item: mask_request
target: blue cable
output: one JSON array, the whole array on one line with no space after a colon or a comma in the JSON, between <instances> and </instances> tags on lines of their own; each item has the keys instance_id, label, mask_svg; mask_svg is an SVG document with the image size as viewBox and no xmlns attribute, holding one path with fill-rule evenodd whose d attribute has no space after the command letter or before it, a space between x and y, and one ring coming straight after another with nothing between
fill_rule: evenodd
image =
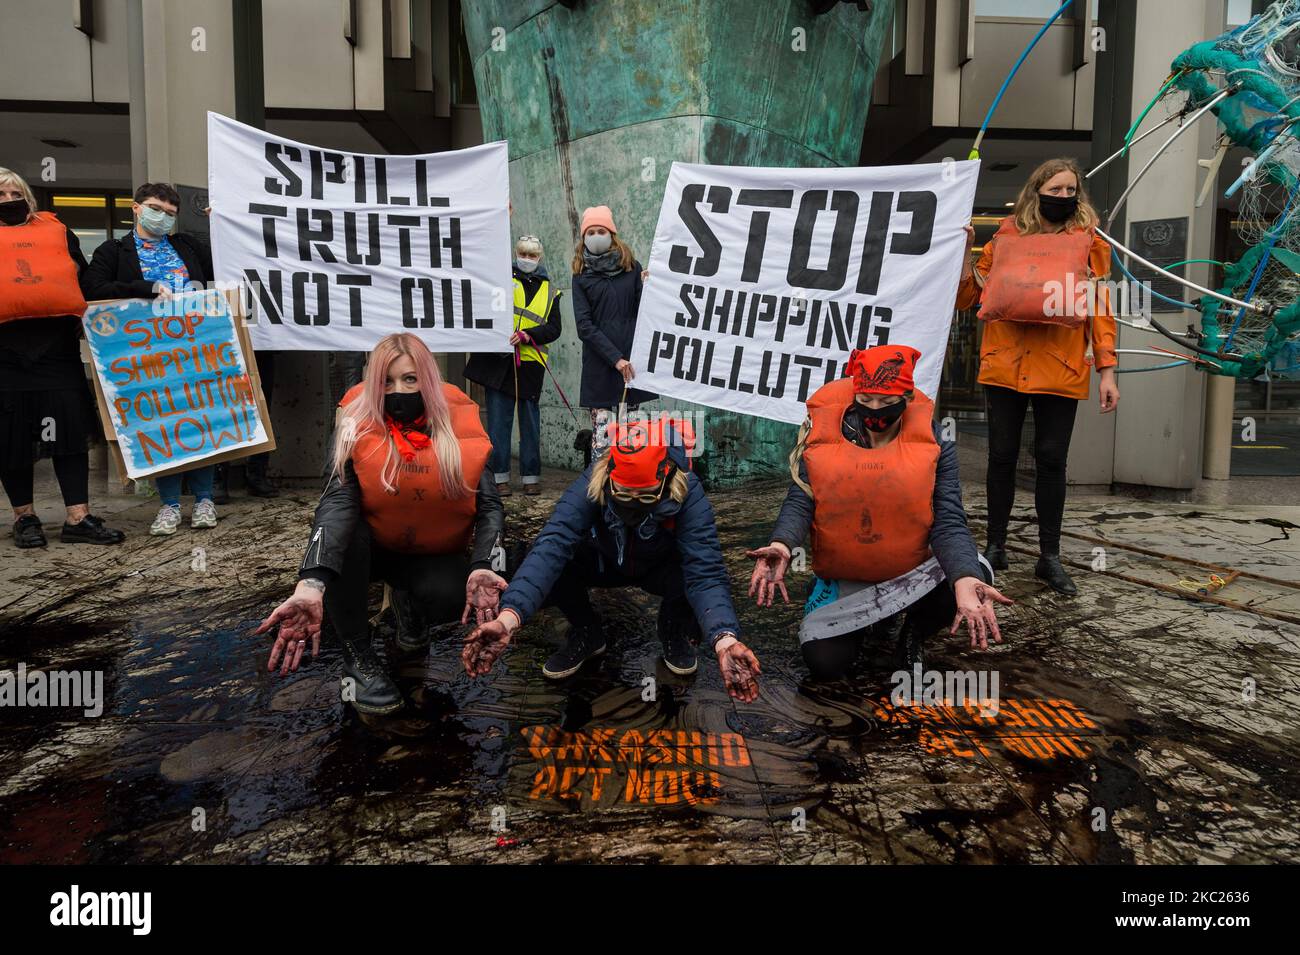
<instances>
[{"instance_id":1,"label":"blue cable","mask_svg":"<svg viewBox=\"0 0 1300 955\"><path fill-rule=\"evenodd\" d=\"M1125 369L1121 368L1116 368L1116 373L1136 373L1169 369L1182 366L1189 364L1189 362L1184 360L1142 368Z\"/></svg>"},{"instance_id":2,"label":"blue cable","mask_svg":"<svg viewBox=\"0 0 1300 955\"><path fill-rule=\"evenodd\" d=\"M1021 54L1004 80L992 103L975 139L971 152L967 159L979 159L979 146L995 111L1019 68L1037 43L1051 26L1071 4L1074 0L1064 0L1058 10L1043 25Z\"/></svg>"},{"instance_id":3,"label":"blue cable","mask_svg":"<svg viewBox=\"0 0 1300 955\"><path fill-rule=\"evenodd\" d=\"M1178 307L1186 310L1199 311L1199 307L1187 303L1180 300L1176 300L1150 288L1150 294ZM1133 282L1141 284L1141 280L1134 276L1124 264L1122 256L1112 250L1112 260Z\"/></svg>"},{"instance_id":4,"label":"blue cable","mask_svg":"<svg viewBox=\"0 0 1300 955\"><path fill-rule=\"evenodd\" d=\"M1243 299L1246 304L1250 302L1262 277L1263 271L1271 256L1272 250L1281 234L1282 226L1300 187L1300 177L1297 178L1288 198L1287 205L1273 230L1269 231L1269 241L1261 258L1257 265L1250 285ZM1234 336L1244 318L1247 309L1243 306L1239 310L1223 346L1225 350L1231 347Z\"/></svg>"}]
</instances>

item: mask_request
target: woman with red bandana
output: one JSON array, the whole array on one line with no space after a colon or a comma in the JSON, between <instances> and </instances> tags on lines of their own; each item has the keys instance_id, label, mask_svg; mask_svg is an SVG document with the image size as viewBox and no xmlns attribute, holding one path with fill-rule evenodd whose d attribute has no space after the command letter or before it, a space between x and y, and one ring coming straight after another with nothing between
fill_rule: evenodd
<instances>
[{"instance_id":1,"label":"woman with red bandana","mask_svg":"<svg viewBox=\"0 0 1300 955\"><path fill-rule=\"evenodd\" d=\"M317 511L295 594L273 611L257 633L279 625L268 668L279 666L282 674L297 669L310 638L313 658L318 650L323 611L326 610L343 647L344 672L354 682L349 699L360 713L391 713L403 706L403 696L382 667L370 643L368 592L371 581L382 580L411 600L394 607L399 610L398 649L417 652L427 647L429 624L491 620L505 581L491 570L491 552L501 534L505 515L491 472L485 466L492 446L479 421L478 408L461 390L443 382L428 347L413 334L394 334L380 341L369 358L363 381L344 394L325 489ZM410 607L414 620L404 620L400 607Z\"/></svg>"},{"instance_id":2,"label":"woman with red bandana","mask_svg":"<svg viewBox=\"0 0 1300 955\"><path fill-rule=\"evenodd\" d=\"M1001 642L994 604L1012 602L992 587L993 573L982 561L969 531L962 503L955 444L943 440L933 420L933 400L914 388L913 374L921 353L909 346L883 345L851 353L846 377L823 386L806 401L808 416L790 460L793 481L767 546L747 553L757 559L749 590L760 606L770 606L777 591L788 601L784 578L792 554L811 529L815 578L800 633L801 651L814 679L838 679L848 671L867 636L888 635L899 625L898 652L903 669L922 664L922 640L946 625L954 635L964 621L974 648L987 649L989 638Z\"/></svg>"},{"instance_id":3,"label":"woman with red bandana","mask_svg":"<svg viewBox=\"0 0 1300 955\"><path fill-rule=\"evenodd\" d=\"M571 624L565 644L544 663L543 676L563 680L606 651L606 636L591 603L589 588L635 587L661 597L657 623L666 667L674 674L689 675L698 669L694 644L704 638L714 651L729 694L746 703L757 698L758 659L742 642L712 509L685 453L694 438L676 423L662 418L650 423L610 424L608 446L584 474L571 484L504 593L498 618L481 625L467 637L462 661L471 677L486 674L511 641L513 633L542 606L557 605Z\"/></svg>"}]
</instances>

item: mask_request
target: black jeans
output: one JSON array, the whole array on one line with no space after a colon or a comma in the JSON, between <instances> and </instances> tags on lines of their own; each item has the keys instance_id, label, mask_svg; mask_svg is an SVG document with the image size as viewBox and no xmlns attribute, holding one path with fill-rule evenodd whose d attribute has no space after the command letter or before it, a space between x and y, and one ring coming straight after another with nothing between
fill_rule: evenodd
<instances>
[{"instance_id":1,"label":"black jeans","mask_svg":"<svg viewBox=\"0 0 1300 955\"><path fill-rule=\"evenodd\" d=\"M957 612L955 596L949 584L945 579L908 608L862 629L838 636L814 640L801 644L801 653L813 679L823 681L840 679L853 664L867 636L880 636L889 634L901 615L904 619L903 623L912 627L919 637L929 637L940 630L949 628ZM981 563L980 570L986 583L992 583L992 574Z\"/></svg>"},{"instance_id":2,"label":"black jeans","mask_svg":"<svg viewBox=\"0 0 1300 955\"><path fill-rule=\"evenodd\" d=\"M701 632L693 610L686 596L684 578L680 563L673 561L658 564L635 576L625 575L609 557L604 558L602 570L599 552L594 546L584 543L576 546L574 555L553 587L544 605L558 607L570 623L577 627L593 625L597 618L590 599L589 588L638 587L648 593L661 597L658 618L659 634L663 635L666 627L676 626L685 628L692 638L698 640Z\"/></svg>"},{"instance_id":3,"label":"black jeans","mask_svg":"<svg viewBox=\"0 0 1300 955\"><path fill-rule=\"evenodd\" d=\"M1027 394L996 386L986 386L989 430L989 454L986 484L988 508L988 542L1004 542L1014 498L1016 462L1019 455L1022 429L1027 407L1032 403L1034 416L1035 503L1039 527L1040 552L1045 555L1059 555L1060 536L1066 493L1066 464L1079 400L1046 394Z\"/></svg>"},{"instance_id":4,"label":"black jeans","mask_svg":"<svg viewBox=\"0 0 1300 955\"><path fill-rule=\"evenodd\" d=\"M359 520L346 553L342 570L337 580L326 587L323 606L336 632L341 639L365 644L369 638L368 594L370 582L380 580L410 593L425 623L430 625L458 621L463 613L466 596L465 585L469 570L468 558L461 554L437 555L404 554L387 550L374 543L369 527L364 520Z\"/></svg>"}]
</instances>

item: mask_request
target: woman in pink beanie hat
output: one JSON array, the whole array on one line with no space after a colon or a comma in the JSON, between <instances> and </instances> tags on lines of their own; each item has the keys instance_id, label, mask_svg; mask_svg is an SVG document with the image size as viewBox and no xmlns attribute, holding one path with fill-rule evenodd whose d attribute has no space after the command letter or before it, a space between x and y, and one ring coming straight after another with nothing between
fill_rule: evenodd
<instances>
[{"instance_id":1,"label":"woman in pink beanie hat","mask_svg":"<svg viewBox=\"0 0 1300 955\"><path fill-rule=\"evenodd\" d=\"M580 220L580 231L572 262L572 290L575 325L583 346L580 404L592 411L592 459L602 451L608 442L606 426L617 407L625 400L629 409L658 396L629 386L636 373L629 360L642 288L642 270L631 249L619 238L610 207L601 205L585 209Z\"/></svg>"}]
</instances>

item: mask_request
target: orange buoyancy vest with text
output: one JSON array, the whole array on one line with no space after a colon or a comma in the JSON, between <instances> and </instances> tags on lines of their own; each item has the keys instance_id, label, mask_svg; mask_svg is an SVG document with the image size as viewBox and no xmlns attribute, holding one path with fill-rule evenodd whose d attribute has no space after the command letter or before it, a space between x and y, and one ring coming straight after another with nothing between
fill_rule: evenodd
<instances>
[{"instance_id":1,"label":"orange buoyancy vest with text","mask_svg":"<svg viewBox=\"0 0 1300 955\"><path fill-rule=\"evenodd\" d=\"M1091 278L1089 255L1094 237L1093 229L1021 235L1012 216L1006 216L993 237L993 261L986 280L979 315L985 321L1009 321L1079 326L1088 318L1087 309L1079 305L1092 300L1087 292Z\"/></svg>"},{"instance_id":2,"label":"orange buoyancy vest with text","mask_svg":"<svg viewBox=\"0 0 1300 955\"><path fill-rule=\"evenodd\" d=\"M803 456L814 502L812 534L814 572L823 579L879 583L913 570L930 556L929 538L933 522L933 494L940 448L932 432L933 401L917 390L902 416L899 431L893 440L881 448L862 448L842 435L842 416L854 400L853 381L846 377L823 386L807 400L810 427Z\"/></svg>"},{"instance_id":3,"label":"orange buoyancy vest with text","mask_svg":"<svg viewBox=\"0 0 1300 955\"><path fill-rule=\"evenodd\" d=\"M443 382L442 389L450 412L452 428L460 446L462 474L471 493L459 499L449 499L443 489L434 444L416 451L412 461L399 460L395 494L385 489L382 476L391 449L389 433L366 433L358 438L351 459L361 489L361 510L376 543L385 548L402 553L441 554L462 552L470 541L476 512L478 483L491 450L490 441L480 421L478 406L460 389ZM345 406L358 396L364 385L357 384L344 395L339 406Z\"/></svg>"},{"instance_id":4,"label":"orange buoyancy vest with text","mask_svg":"<svg viewBox=\"0 0 1300 955\"><path fill-rule=\"evenodd\" d=\"M79 317L86 311L86 303L78 283L77 267L69 252L67 227L52 213L40 211L24 225L0 226L0 323L22 319L74 315Z\"/></svg>"}]
</instances>

